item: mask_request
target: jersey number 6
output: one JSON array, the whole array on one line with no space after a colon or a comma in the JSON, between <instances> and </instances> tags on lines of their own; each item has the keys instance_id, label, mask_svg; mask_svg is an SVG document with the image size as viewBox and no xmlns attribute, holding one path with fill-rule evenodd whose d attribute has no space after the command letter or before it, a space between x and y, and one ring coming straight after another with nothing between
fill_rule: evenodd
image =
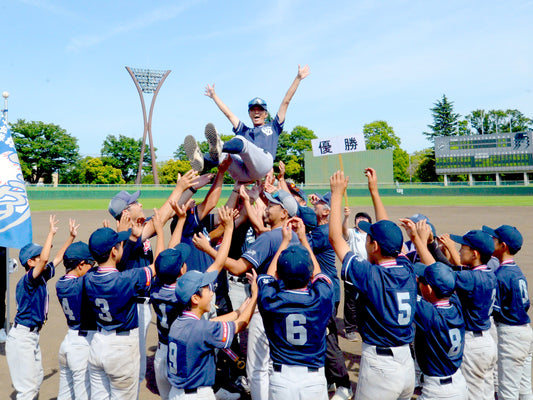
<instances>
[{"instance_id":1,"label":"jersey number 6","mask_svg":"<svg viewBox=\"0 0 533 400\"><path fill-rule=\"evenodd\" d=\"M299 314L289 314L286 318L286 323L287 341L294 345L304 345L307 341L307 332L305 327L306 321L305 315Z\"/></svg>"}]
</instances>

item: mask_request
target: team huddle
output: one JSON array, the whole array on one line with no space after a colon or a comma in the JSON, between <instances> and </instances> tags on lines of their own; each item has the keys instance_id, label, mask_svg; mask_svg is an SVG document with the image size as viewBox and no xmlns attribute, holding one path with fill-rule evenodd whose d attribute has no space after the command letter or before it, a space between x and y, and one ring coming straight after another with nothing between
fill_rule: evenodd
<instances>
[{"instance_id":1,"label":"team huddle","mask_svg":"<svg viewBox=\"0 0 533 400\"><path fill-rule=\"evenodd\" d=\"M206 125L205 134L210 147L207 155L202 154L193 136L186 137L184 147L193 169L181 176L166 202L147 219L137 193L120 192L112 198L107 209L116 222L116 230L107 221L84 241L76 241L79 225L69 220L69 238L50 262L52 243L59 226L55 216L50 216L48 237L42 246L31 242L20 250L20 261L27 271L16 286L18 310L6 344L6 355L17 399L34 399L44 378L38 335L48 315L48 282L62 261L67 273L56 282L57 295L69 328L59 350L60 383L57 399L137 399L146 371L146 337L154 309L157 319L158 342L154 362L155 379L161 399L237 399L250 396L253 400L328 399L331 388L333 400L358 399L410 399L418 386L424 399L495 399L531 399L531 370L533 336L528 315L529 303L526 277L512 259L524 242L515 226L486 227L459 235L437 235L435 227L421 214L399 220L400 226L389 219L380 197L375 169L365 169L376 220L366 213L356 213L354 228L349 228L350 209L341 205L349 181L340 170L330 177L330 193L306 195L301 188L285 180L283 162L276 177L272 168L288 105L301 81L310 73L307 66L300 68L273 121L267 122L267 103L256 97L247 105L253 128L246 127L218 97L212 85L205 92L233 124L235 137L223 144L213 124ZM362 336L362 350L357 387L354 393L339 344L336 318L341 294L344 285L345 335L350 341ZM236 180L225 206L217 208L226 171ZM192 197L211 182L205 198L197 205ZM166 238L164 226L170 221L171 236ZM216 174L202 173L216 165ZM157 237L157 244L153 250L150 240ZM343 266L337 271L336 256ZM409 239L406 243L400 225Z\"/></svg>"}]
</instances>

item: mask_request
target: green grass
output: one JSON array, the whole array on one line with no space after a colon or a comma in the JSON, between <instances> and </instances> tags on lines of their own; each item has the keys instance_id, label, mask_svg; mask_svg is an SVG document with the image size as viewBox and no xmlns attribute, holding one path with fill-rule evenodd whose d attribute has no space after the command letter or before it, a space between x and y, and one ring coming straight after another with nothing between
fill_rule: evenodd
<instances>
[{"instance_id":1,"label":"green grass","mask_svg":"<svg viewBox=\"0 0 533 400\"><path fill-rule=\"evenodd\" d=\"M533 206L533 196L414 196L410 197L396 196L391 197L383 197L382 200L386 206ZM31 211L92 210L107 210L109 199L70 199L68 200L31 200L30 205ZM372 206L370 195L365 197L349 197L348 201L350 206ZM142 202L144 209L151 209L155 207L160 207L164 200L162 199L150 199L144 198ZM226 199L222 199L218 205L223 205Z\"/></svg>"}]
</instances>

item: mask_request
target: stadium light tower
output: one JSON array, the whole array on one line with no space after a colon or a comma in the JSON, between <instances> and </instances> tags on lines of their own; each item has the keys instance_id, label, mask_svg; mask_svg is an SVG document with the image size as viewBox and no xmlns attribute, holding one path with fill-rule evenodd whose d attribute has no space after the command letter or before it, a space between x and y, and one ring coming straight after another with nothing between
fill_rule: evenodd
<instances>
[{"instance_id":1,"label":"stadium light tower","mask_svg":"<svg viewBox=\"0 0 533 400\"><path fill-rule=\"evenodd\" d=\"M165 71L125 67L134 81L140 97L142 108L144 125L142 145L138 171L135 184L141 184L142 170L145 148L146 136L148 135L150 146L152 169L155 185L159 185L159 180L157 172L155 155L151 128L153 109L157 95L163 83L171 71L170 69ZM153 94L151 102L149 114L147 118L143 93L149 94Z\"/></svg>"}]
</instances>

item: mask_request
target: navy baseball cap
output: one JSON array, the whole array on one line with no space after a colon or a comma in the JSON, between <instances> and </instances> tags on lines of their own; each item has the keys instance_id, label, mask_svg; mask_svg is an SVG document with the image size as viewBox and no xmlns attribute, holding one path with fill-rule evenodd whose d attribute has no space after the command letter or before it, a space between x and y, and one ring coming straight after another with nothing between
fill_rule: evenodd
<instances>
[{"instance_id":1,"label":"navy baseball cap","mask_svg":"<svg viewBox=\"0 0 533 400\"><path fill-rule=\"evenodd\" d=\"M83 261L95 261L90 251L89 246L85 243L80 241L71 244L67 249L64 254L63 258L63 262L66 268L73 268Z\"/></svg>"},{"instance_id":2,"label":"navy baseball cap","mask_svg":"<svg viewBox=\"0 0 533 400\"><path fill-rule=\"evenodd\" d=\"M266 112L267 110L267 103L262 99L258 97L256 97L249 101L248 106L248 110L255 106L259 106L263 108Z\"/></svg>"},{"instance_id":3,"label":"navy baseball cap","mask_svg":"<svg viewBox=\"0 0 533 400\"><path fill-rule=\"evenodd\" d=\"M40 255L42 251L43 247L35 243L29 243L22 247L19 253L19 258L21 263L24 267L28 267L27 262L31 259Z\"/></svg>"},{"instance_id":4,"label":"navy baseball cap","mask_svg":"<svg viewBox=\"0 0 533 400\"><path fill-rule=\"evenodd\" d=\"M126 240L130 237L131 233L131 229L126 231L116 232L110 228L100 228L92 233L89 239L89 248L92 255L96 258L100 258L107 255L115 245L121 242Z\"/></svg>"},{"instance_id":5,"label":"navy baseball cap","mask_svg":"<svg viewBox=\"0 0 533 400\"><path fill-rule=\"evenodd\" d=\"M457 243L468 246L475 250L479 251L482 255L489 256L493 255L494 249L494 242L491 236L481 230L471 230L463 236L456 235L450 234L450 238Z\"/></svg>"},{"instance_id":6,"label":"navy baseball cap","mask_svg":"<svg viewBox=\"0 0 533 400\"><path fill-rule=\"evenodd\" d=\"M161 252L155 260L155 268L157 276L163 283L172 283L176 280L185 261L190 256L191 248L188 244L180 243L176 247L167 249Z\"/></svg>"},{"instance_id":7,"label":"navy baseball cap","mask_svg":"<svg viewBox=\"0 0 533 400\"><path fill-rule=\"evenodd\" d=\"M503 225L497 228L498 229L493 229L487 226L483 225L482 230L489 235L498 239L502 242L505 242L509 248L511 252L516 253L521 249L523 242L523 238L517 228L509 225Z\"/></svg>"},{"instance_id":8,"label":"navy baseball cap","mask_svg":"<svg viewBox=\"0 0 533 400\"><path fill-rule=\"evenodd\" d=\"M277 265L277 273L279 277L284 283L287 288L292 289L297 289L302 288L307 285L311 276L313 268L313 264L311 258L307 249L301 245L291 245L280 254Z\"/></svg>"},{"instance_id":9,"label":"navy baseball cap","mask_svg":"<svg viewBox=\"0 0 533 400\"><path fill-rule=\"evenodd\" d=\"M296 215L298 217L302 220L305 226L311 230L317 227L317 217L315 212L312 208L305 206L298 205L298 209Z\"/></svg>"},{"instance_id":10,"label":"navy baseball cap","mask_svg":"<svg viewBox=\"0 0 533 400\"><path fill-rule=\"evenodd\" d=\"M217 279L218 275L218 271L212 271L207 273L203 273L196 270L192 270L187 272L181 277L177 280L175 290L176 296L179 302L183 304L187 304L190 300L193 295L201 288L209 285Z\"/></svg>"},{"instance_id":11,"label":"navy baseball cap","mask_svg":"<svg viewBox=\"0 0 533 400\"><path fill-rule=\"evenodd\" d=\"M295 184L292 182L288 184L288 187L291 193L292 194L297 196L304 200L306 203L307 201L307 196L305 192Z\"/></svg>"},{"instance_id":12,"label":"navy baseball cap","mask_svg":"<svg viewBox=\"0 0 533 400\"><path fill-rule=\"evenodd\" d=\"M438 235L436 235L436 230L434 226L430 221L429 218L422 214L418 214L418 213L408 218L416 224L418 222L423 221L421 220L426 220L427 224L430 226L432 233L434 237Z\"/></svg>"},{"instance_id":13,"label":"navy baseball cap","mask_svg":"<svg viewBox=\"0 0 533 400\"><path fill-rule=\"evenodd\" d=\"M140 195L140 191L137 191L131 194L126 191L121 191L113 197L110 201L108 208L109 213L116 219L122 212L125 209L131 204L135 203Z\"/></svg>"},{"instance_id":14,"label":"navy baseball cap","mask_svg":"<svg viewBox=\"0 0 533 400\"><path fill-rule=\"evenodd\" d=\"M414 266L415 273L419 278L419 280L430 285L438 298L449 297L453 294L456 282L455 275L450 267L440 262L436 262L428 266L422 263L418 262Z\"/></svg>"},{"instance_id":15,"label":"navy baseball cap","mask_svg":"<svg viewBox=\"0 0 533 400\"><path fill-rule=\"evenodd\" d=\"M393 256L397 256L401 251L403 243L403 237L401 229L393 222L389 220L381 220L373 224L366 221L360 221L358 225L359 228L371 236L373 240L377 241L381 248L383 253Z\"/></svg>"},{"instance_id":16,"label":"navy baseball cap","mask_svg":"<svg viewBox=\"0 0 533 400\"><path fill-rule=\"evenodd\" d=\"M329 206L330 204L331 196L331 192L327 192L326 194L322 195L321 195L317 193L314 194L318 197L319 201L324 203Z\"/></svg>"},{"instance_id":17,"label":"navy baseball cap","mask_svg":"<svg viewBox=\"0 0 533 400\"><path fill-rule=\"evenodd\" d=\"M296 216L298 209L298 205L296 201L291 194L283 190L279 190L272 194L265 192L266 198L272 203L281 205L288 213L290 217Z\"/></svg>"}]
</instances>

